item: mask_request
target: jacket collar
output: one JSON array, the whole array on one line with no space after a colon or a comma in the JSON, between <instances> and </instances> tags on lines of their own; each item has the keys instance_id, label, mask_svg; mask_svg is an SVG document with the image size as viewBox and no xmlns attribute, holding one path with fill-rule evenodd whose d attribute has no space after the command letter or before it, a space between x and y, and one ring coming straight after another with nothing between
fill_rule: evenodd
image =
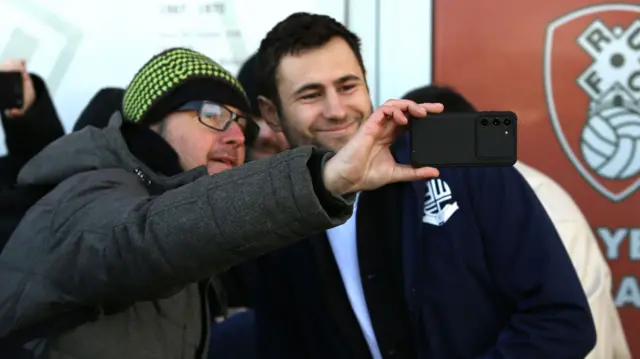
<instances>
[{"instance_id":1,"label":"jacket collar","mask_svg":"<svg viewBox=\"0 0 640 359\"><path fill-rule=\"evenodd\" d=\"M120 160L125 169L138 173L142 172L149 182L166 190L176 188L192 182L208 173L204 165L185 172L180 172L176 170L177 155L163 139L154 133L150 134L151 130L132 127L137 125L123 125L123 120L120 113L116 112L112 116L107 127L103 130L104 138L111 147L116 149ZM153 143L150 148L158 149L161 153L154 153L150 151L141 150L145 138ZM156 159L167 156L167 163L163 164ZM135 154L129 149L129 143L134 148ZM150 156L158 156L152 160Z\"/></svg>"}]
</instances>

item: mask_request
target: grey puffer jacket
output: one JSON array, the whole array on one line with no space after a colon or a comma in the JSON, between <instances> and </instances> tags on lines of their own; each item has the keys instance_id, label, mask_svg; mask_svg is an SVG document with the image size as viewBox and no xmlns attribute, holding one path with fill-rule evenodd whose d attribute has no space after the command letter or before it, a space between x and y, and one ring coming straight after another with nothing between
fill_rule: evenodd
<instances>
[{"instance_id":1,"label":"grey puffer jacket","mask_svg":"<svg viewBox=\"0 0 640 359\"><path fill-rule=\"evenodd\" d=\"M37 348L53 359L199 358L206 356L209 323L204 286L210 277L235 264L285 246L323 230L344 223L351 214L353 198L326 197L320 194L322 165L329 155L309 147L288 151L267 160L257 161L209 177L204 166L169 178L155 174L131 154L120 131L121 117L117 113L105 129L88 128L59 139L28 163L18 177L21 184L57 184L56 188L30 209L0 255L0 337L88 307L99 313L97 318L48 341ZM157 194L150 194L150 187L158 189Z\"/></svg>"}]
</instances>

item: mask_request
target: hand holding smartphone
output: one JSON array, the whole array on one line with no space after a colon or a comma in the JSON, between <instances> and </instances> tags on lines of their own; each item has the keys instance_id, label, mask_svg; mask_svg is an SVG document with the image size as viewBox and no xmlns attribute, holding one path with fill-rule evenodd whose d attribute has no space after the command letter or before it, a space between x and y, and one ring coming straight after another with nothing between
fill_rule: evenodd
<instances>
[{"instance_id":1,"label":"hand holding smartphone","mask_svg":"<svg viewBox=\"0 0 640 359\"><path fill-rule=\"evenodd\" d=\"M22 109L24 105L23 82L22 73L18 71L0 71L0 111L3 111L11 109Z\"/></svg>"},{"instance_id":2,"label":"hand holding smartphone","mask_svg":"<svg viewBox=\"0 0 640 359\"><path fill-rule=\"evenodd\" d=\"M411 164L415 167L496 166L513 166L517 160L517 128L518 120L515 113L508 111L485 111L487 112L450 113L429 115L424 118L415 118L410 120L410 136Z\"/></svg>"}]
</instances>

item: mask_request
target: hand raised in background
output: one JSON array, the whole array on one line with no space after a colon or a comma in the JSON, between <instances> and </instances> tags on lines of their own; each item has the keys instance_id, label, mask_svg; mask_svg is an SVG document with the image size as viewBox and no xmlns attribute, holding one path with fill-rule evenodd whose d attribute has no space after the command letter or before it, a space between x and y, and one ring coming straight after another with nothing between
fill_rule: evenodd
<instances>
[{"instance_id":1,"label":"hand raised in background","mask_svg":"<svg viewBox=\"0 0 640 359\"><path fill-rule=\"evenodd\" d=\"M5 111L5 115L10 118L18 118L24 116L24 115L34 103L36 98L35 89L31 77L26 69L26 60L22 59L12 59L0 63L0 72L20 72L22 76L23 96L23 107L21 108L9 109Z\"/></svg>"}]
</instances>

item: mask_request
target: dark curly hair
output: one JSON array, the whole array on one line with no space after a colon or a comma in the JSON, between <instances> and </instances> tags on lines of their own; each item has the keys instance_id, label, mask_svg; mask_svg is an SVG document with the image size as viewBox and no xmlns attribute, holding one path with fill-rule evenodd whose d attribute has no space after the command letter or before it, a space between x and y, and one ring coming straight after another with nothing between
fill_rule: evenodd
<instances>
[{"instance_id":1,"label":"dark curly hair","mask_svg":"<svg viewBox=\"0 0 640 359\"><path fill-rule=\"evenodd\" d=\"M288 55L296 55L304 51L321 47L336 37L344 39L355 55L363 73L366 73L361 53L361 41L359 37L337 21L329 16L302 12L298 12L289 16L277 24L269 31L261 42L257 55L259 67L259 77L261 89L265 92L263 95L273 101L280 111L280 99L278 95L276 79L276 72L282 58Z\"/></svg>"}]
</instances>

